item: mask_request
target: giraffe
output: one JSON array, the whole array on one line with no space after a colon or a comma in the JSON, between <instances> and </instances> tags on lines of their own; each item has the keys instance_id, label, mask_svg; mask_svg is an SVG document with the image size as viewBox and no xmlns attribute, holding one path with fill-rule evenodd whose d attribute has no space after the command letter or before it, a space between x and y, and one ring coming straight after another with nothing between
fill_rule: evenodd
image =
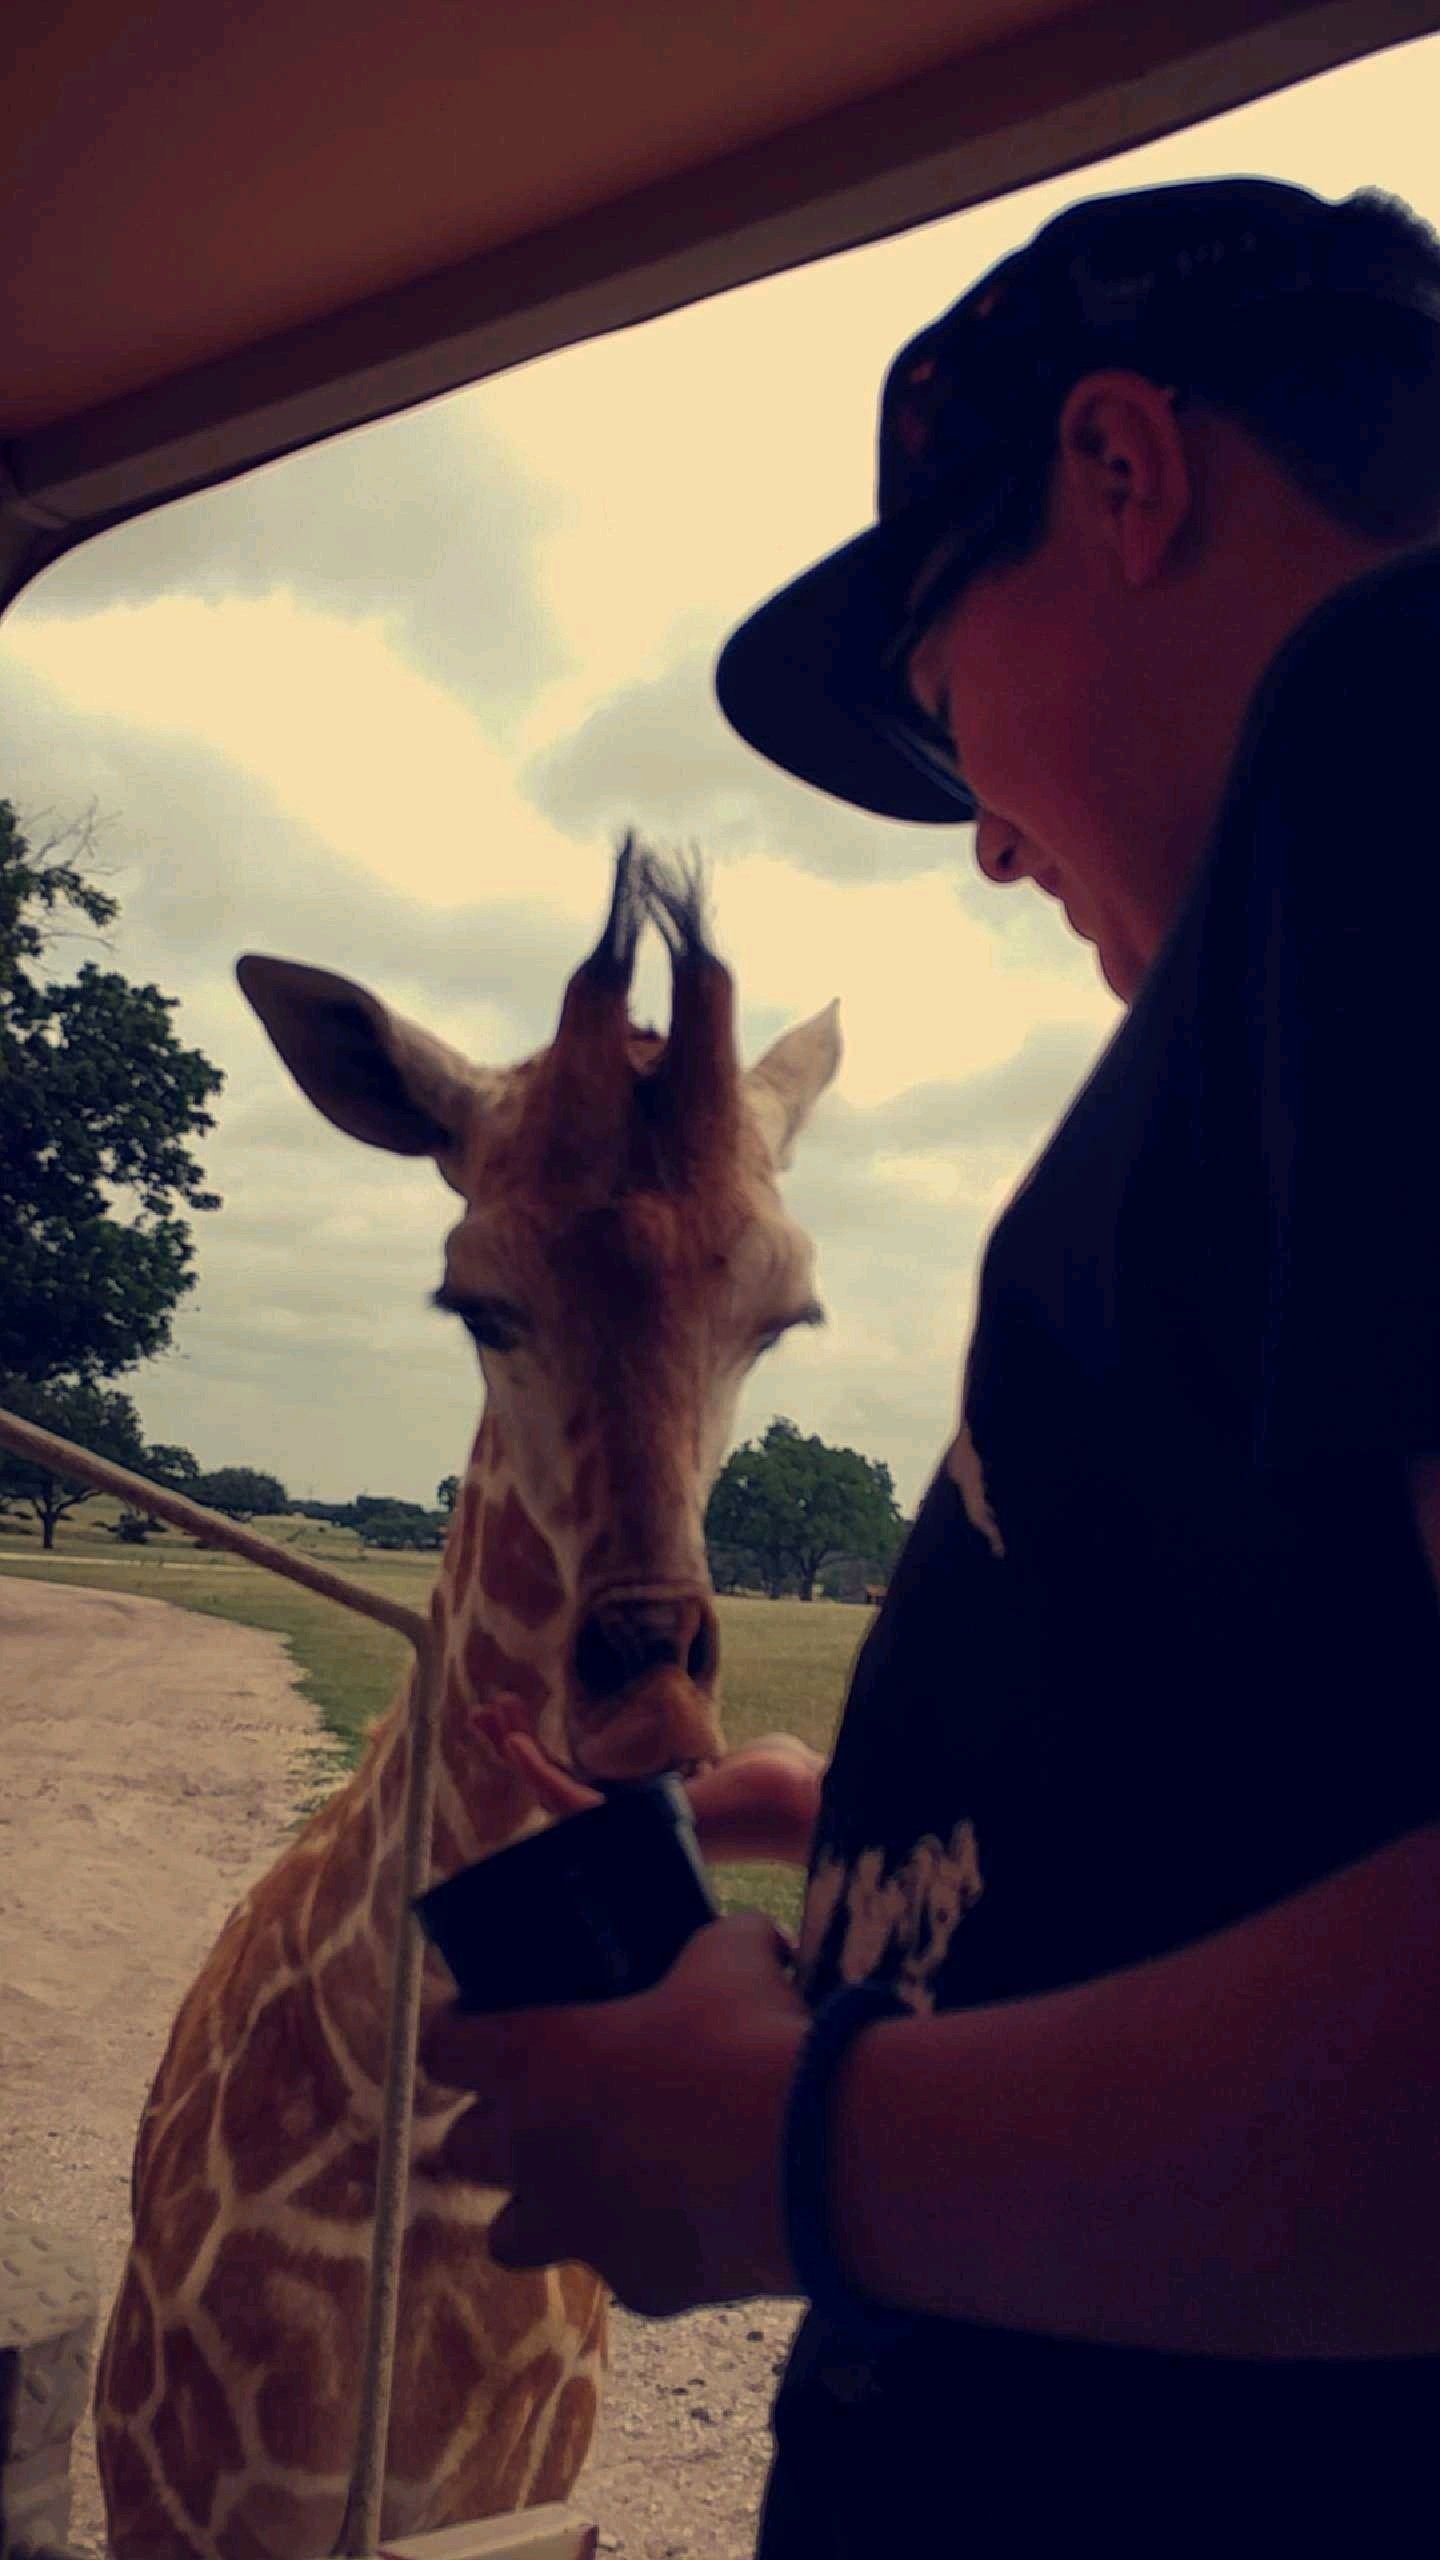
<instances>
[{"instance_id":1,"label":"giraffe","mask_svg":"<svg viewBox=\"0 0 1440 2560\"><path fill-rule=\"evenodd\" d=\"M839 1060L835 1006L783 1035L746 1074L736 1061L732 981L705 934L699 882L625 841L601 941L570 979L552 1044L516 1067L482 1070L344 978L284 961L242 960L240 983L294 1080L330 1121L370 1145L431 1157L462 1203L435 1303L464 1322L478 1349L486 1396L431 1603L445 1661L432 1882L544 1822L501 1754L499 1735L518 1719L552 1757L592 1784L707 1766L720 1754L717 1633L701 1523L743 1381L759 1351L794 1325L818 1320L810 1242L782 1207L775 1175ZM179 2010L139 2127L132 2177L133 2239L96 2373L97 2449L115 2560L308 2560L335 2547L352 2457L379 2116L389 1952L396 1928L407 1701L404 1691L374 1731L361 1764L237 1907ZM446 2143L463 2103L419 2074L384 2521L387 2539L566 2496L588 2451L605 2357L606 2293L588 2269L505 2272L488 2258L487 2230L501 2199L449 2174ZM670 946L673 1009L667 1037L636 1030L627 1011L636 945L648 917ZM424 2013L449 1996L448 1977L427 1955Z\"/></svg>"}]
</instances>

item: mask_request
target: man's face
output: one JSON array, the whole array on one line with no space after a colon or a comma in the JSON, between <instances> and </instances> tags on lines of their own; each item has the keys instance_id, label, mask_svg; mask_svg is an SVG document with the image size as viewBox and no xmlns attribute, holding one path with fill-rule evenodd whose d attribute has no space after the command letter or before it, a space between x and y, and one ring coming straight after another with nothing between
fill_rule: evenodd
<instances>
[{"instance_id":1,"label":"man's face","mask_svg":"<svg viewBox=\"0 0 1440 2560\"><path fill-rule=\"evenodd\" d=\"M979 806L976 852L983 874L1000 884L1029 879L1062 906L1070 928L1093 945L1105 981L1124 1002L1132 999L1169 922L1170 904L1147 874L1146 848L1127 844L1125 794L1108 787L1126 760L1127 703L1116 665L1116 634L1095 590L1094 565L1077 558L1062 526L1054 526L1027 561L977 575L921 638L908 663L909 686L921 708L948 731L960 769Z\"/></svg>"},{"instance_id":2,"label":"man's face","mask_svg":"<svg viewBox=\"0 0 1440 2560\"><path fill-rule=\"evenodd\" d=\"M1277 639L1252 607L1275 583L1266 561L1253 562L1254 529L1232 492L1253 496L1259 457L1222 422L1180 418L1177 392L1125 371L1089 374L1074 385L1060 412L1042 536L1024 559L974 573L919 639L906 663L916 701L947 730L961 770L983 813L978 854L990 878L1030 878L1063 904L1073 928L1094 945L1106 983L1129 1002L1169 931L1209 836L1243 707ZM1228 485L1239 529L1219 536Z\"/></svg>"}]
</instances>

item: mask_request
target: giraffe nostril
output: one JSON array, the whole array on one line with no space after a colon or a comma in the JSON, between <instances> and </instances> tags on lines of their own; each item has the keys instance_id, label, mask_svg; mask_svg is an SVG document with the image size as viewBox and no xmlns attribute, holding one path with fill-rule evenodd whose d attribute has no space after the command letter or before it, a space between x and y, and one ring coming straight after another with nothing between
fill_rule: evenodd
<instances>
[{"instance_id":1,"label":"giraffe nostril","mask_svg":"<svg viewBox=\"0 0 1440 2560\"><path fill-rule=\"evenodd\" d=\"M718 1661L718 1639L712 1610L698 1600L650 1599L636 1595L600 1603L590 1608L577 1633L573 1657L576 1681L586 1694L595 1700L612 1699L653 1670L682 1667L690 1680L705 1684L713 1679Z\"/></svg>"},{"instance_id":2,"label":"giraffe nostril","mask_svg":"<svg viewBox=\"0 0 1440 2560\"><path fill-rule=\"evenodd\" d=\"M575 1646L575 1672L580 1685L591 1697L602 1698L617 1694L654 1661L670 1658L668 1649L637 1641L636 1632L621 1620L592 1613L581 1627Z\"/></svg>"},{"instance_id":3,"label":"giraffe nostril","mask_svg":"<svg viewBox=\"0 0 1440 2560\"><path fill-rule=\"evenodd\" d=\"M688 1677L703 1685L713 1679L718 1667L718 1633L713 1611L702 1606L699 1616L699 1623L689 1645L685 1665Z\"/></svg>"}]
</instances>

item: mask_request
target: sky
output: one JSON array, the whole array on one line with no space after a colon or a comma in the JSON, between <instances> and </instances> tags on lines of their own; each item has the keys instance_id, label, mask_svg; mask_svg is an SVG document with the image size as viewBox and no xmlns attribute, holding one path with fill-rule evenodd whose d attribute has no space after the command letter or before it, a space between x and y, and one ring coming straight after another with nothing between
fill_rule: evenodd
<instances>
[{"instance_id":1,"label":"sky","mask_svg":"<svg viewBox=\"0 0 1440 2560\"><path fill-rule=\"evenodd\" d=\"M1440 225L1440 37L1428 37L1056 182L550 357L104 534L40 576L0 626L0 791L31 819L98 809L106 884L123 903L108 962L180 998L176 1029L226 1073L204 1165L225 1206L195 1220L199 1283L176 1317L174 1351L126 1379L151 1438L191 1446L204 1465L255 1464L322 1500L380 1491L424 1501L464 1460L480 1404L464 1333L427 1307L455 1204L430 1165L381 1155L337 1134L293 1088L233 982L239 953L268 950L343 972L488 1066L523 1058L550 1038L563 985L603 914L614 838L625 827L705 854L719 944L735 972L746 1056L838 995L846 1059L798 1149L786 1196L817 1242L826 1327L788 1339L752 1376L737 1426L749 1438L775 1414L888 1462L908 1507L951 1434L977 1264L988 1228L1120 1019L1089 950L1034 887L993 888L975 870L972 832L870 819L774 771L733 738L713 703L709 674L722 639L760 598L872 519L875 398L896 348L1062 206L1084 195L1236 172L1290 179L1331 197L1379 183ZM663 1017L663 969L653 947L643 960L636 1009Z\"/></svg>"}]
</instances>

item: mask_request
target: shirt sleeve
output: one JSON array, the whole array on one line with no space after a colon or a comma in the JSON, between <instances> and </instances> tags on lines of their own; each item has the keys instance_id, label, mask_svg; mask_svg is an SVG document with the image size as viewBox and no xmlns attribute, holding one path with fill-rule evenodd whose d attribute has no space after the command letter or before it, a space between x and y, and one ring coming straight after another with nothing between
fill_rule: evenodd
<instances>
[{"instance_id":1,"label":"shirt sleeve","mask_svg":"<svg viewBox=\"0 0 1440 2560\"><path fill-rule=\"evenodd\" d=\"M1266 1237L1257 1464L1289 1472L1341 1457L1405 1457L1440 1451L1440 845L1435 744L1440 725L1440 554L1346 590L1291 645L1257 699L1242 754L1235 813L1248 830L1250 939L1248 955L1263 1152Z\"/></svg>"}]
</instances>

